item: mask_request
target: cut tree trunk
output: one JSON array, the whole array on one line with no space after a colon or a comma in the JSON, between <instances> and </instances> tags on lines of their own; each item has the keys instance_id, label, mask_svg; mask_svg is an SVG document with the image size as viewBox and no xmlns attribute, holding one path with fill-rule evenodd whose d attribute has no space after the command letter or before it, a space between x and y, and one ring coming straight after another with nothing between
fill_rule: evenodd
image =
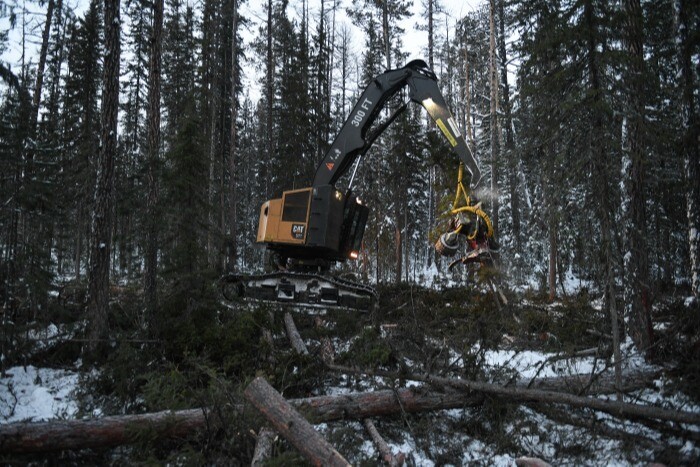
<instances>
[{"instance_id":1,"label":"cut tree trunk","mask_svg":"<svg viewBox=\"0 0 700 467\"><path fill-rule=\"evenodd\" d=\"M273 426L285 438L308 460L315 466L346 466L350 465L337 450L321 436L305 418L295 410L293 406L262 377L258 377L250 383L244 392L245 396L256 408Z\"/></svg>"},{"instance_id":2,"label":"cut tree trunk","mask_svg":"<svg viewBox=\"0 0 700 467\"><path fill-rule=\"evenodd\" d=\"M288 311L284 316L284 322L288 337L293 348L298 354L303 355L309 355L309 352L300 335L293 319L290 313Z\"/></svg>"},{"instance_id":3,"label":"cut tree trunk","mask_svg":"<svg viewBox=\"0 0 700 467\"><path fill-rule=\"evenodd\" d=\"M268 428L262 428L259 432L253 456L251 463L251 467L257 467L261 466L270 458L273 445L277 434L272 430Z\"/></svg>"},{"instance_id":4,"label":"cut tree trunk","mask_svg":"<svg viewBox=\"0 0 700 467\"><path fill-rule=\"evenodd\" d=\"M370 419L365 419L363 423L365 427L380 453L382 460L391 467L402 466L404 462L405 455L401 452L396 456L393 455L388 445L379 433L374 424Z\"/></svg>"}]
</instances>

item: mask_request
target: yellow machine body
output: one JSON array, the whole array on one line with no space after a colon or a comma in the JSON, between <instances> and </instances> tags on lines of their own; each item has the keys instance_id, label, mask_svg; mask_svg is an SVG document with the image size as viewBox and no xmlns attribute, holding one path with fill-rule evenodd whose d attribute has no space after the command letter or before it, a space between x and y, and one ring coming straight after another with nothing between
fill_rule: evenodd
<instances>
[{"instance_id":1,"label":"yellow machine body","mask_svg":"<svg viewBox=\"0 0 700 467\"><path fill-rule=\"evenodd\" d=\"M290 245L303 245L306 241L308 226L309 209L311 197L311 188L292 190L284 192L282 198L273 199L266 202L261 206L257 237L257 243L280 243Z\"/></svg>"}]
</instances>

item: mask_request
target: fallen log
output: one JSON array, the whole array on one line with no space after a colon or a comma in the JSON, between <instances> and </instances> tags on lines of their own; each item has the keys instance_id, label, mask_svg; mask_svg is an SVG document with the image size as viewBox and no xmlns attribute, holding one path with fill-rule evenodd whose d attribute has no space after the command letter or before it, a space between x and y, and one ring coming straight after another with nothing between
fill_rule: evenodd
<instances>
[{"instance_id":1,"label":"fallen log","mask_svg":"<svg viewBox=\"0 0 700 467\"><path fill-rule=\"evenodd\" d=\"M527 389L536 389L577 394L599 395L612 394L617 392L613 373L608 372L603 374L598 374L593 378L589 375L572 375L553 377L542 377L529 380L521 380L510 382L504 386L509 387ZM332 370L347 374L365 374L385 377L397 380L410 380L425 381L425 375L412 375L380 370L369 370L329 363L325 363L327 367ZM653 370L641 370L623 374L624 381L621 389L624 393L649 387L653 381L661 375L661 371Z\"/></svg>"},{"instance_id":2,"label":"fallen log","mask_svg":"<svg viewBox=\"0 0 700 467\"><path fill-rule=\"evenodd\" d=\"M22 422L0 425L0 453L25 453L112 447L137 441L139 434L146 430L165 438L173 438L190 436L198 430L206 427L208 413L208 409L190 409L178 411L169 411L123 416L109 416L93 420L58 420L38 423Z\"/></svg>"},{"instance_id":3,"label":"fallen log","mask_svg":"<svg viewBox=\"0 0 700 467\"><path fill-rule=\"evenodd\" d=\"M391 467L395 467L402 466L404 463L405 455L400 451L397 456L393 455L388 445L379 433L374 424L370 419L365 419L363 423L365 427L380 453L382 460Z\"/></svg>"},{"instance_id":4,"label":"fallen log","mask_svg":"<svg viewBox=\"0 0 700 467\"><path fill-rule=\"evenodd\" d=\"M90 448L104 448L135 442L139 431L146 428L159 437L185 437L205 428L208 415L207 409L190 409L178 411L167 411L135 415L112 416L90 420L70 420L39 422L22 422L0 425L0 452L13 453L41 452ZM399 414L403 411L410 413L478 405L484 400L484 395L455 392L445 393L423 389L388 390L329 396L322 396L289 400L291 404L313 423L321 423L344 419L361 419ZM576 392L587 383L589 377L563 377L559 378L542 378L531 381L530 387L544 389ZM601 394L614 392L613 379L599 378L589 393ZM632 389L645 386L650 381L641 376L633 379ZM333 369L346 372L360 372L360 370L334 365L328 365ZM635 373L649 377L656 377L653 373ZM527 383L516 383L516 388L526 387ZM393 373L383 375L395 378L399 377ZM399 375L404 379L411 379L403 375Z\"/></svg>"},{"instance_id":5,"label":"fallen log","mask_svg":"<svg viewBox=\"0 0 700 467\"><path fill-rule=\"evenodd\" d=\"M550 464L538 458L530 457L521 457L514 460L517 467L551 467Z\"/></svg>"},{"instance_id":6,"label":"fallen log","mask_svg":"<svg viewBox=\"0 0 700 467\"><path fill-rule=\"evenodd\" d=\"M700 425L700 412L691 412L676 410L669 410L652 406L604 400L565 393L536 389L529 389L505 387L493 384L476 381L451 379L431 376L426 376L424 381L428 383L496 395L512 401L532 401L548 403L559 403L581 408L588 408L604 412L617 417L628 418L648 418L679 423Z\"/></svg>"},{"instance_id":7,"label":"fallen log","mask_svg":"<svg viewBox=\"0 0 700 467\"><path fill-rule=\"evenodd\" d=\"M161 437L182 437L189 436L207 427L207 419L211 415L208 409L190 409L177 411L167 411L135 415L110 416L91 420L69 420L38 422L22 422L0 425L0 453L25 453L112 447L137 441L139 430L148 429L150 434ZM412 389L386 390L338 395L293 399L288 402L312 423L320 423L348 419L360 420L369 417L396 415L404 411L408 413L473 406L483 402L483 396L456 392L444 393L424 389ZM231 408L235 411L242 411L242 405Z\"/></svg>"},{"instance_id":8,"label":"fallen log","mask_svg":"<svg viewBox=\"0 0 700 467\"><path fill-rule=\"evenodd\" d=\"M298 354L303 355L309 355L309 352L300 335L293 319L293 318L288 311L284 316L284 322L288 337L293 348Z\"/></svg>"},{"instance_id":9,"label":"fallen log","mask_svg":"<svg viewBox=\"0 0 700 467\"><path fill-rule=\"evenodd\" d=\"M260 467L270 458L274 441L276 437L276 433L268 428L263 427L258 434L256 445L251 463L251 467Z\"/></svg>"},{"instance_id":10,"label":"fallen log","mask_svg":"<svg viewBox=\"0 0 700 467\"><path fill-rule=\"evenodd\" d=\"M277 432L289 441L308 460L315 466L351 466L340 453L314 429L312 425L295 410L291 404L262 377L258 377L252 381L244 391L245 396L262 415L273 425Z\"/></svg>"},{"instance_id":11,"label":"fallen log","mask_svg":"<svg viewBox=\"0 0 700 467\"><path fill-rule=\"evenodd\" d=\"M676 410L669 410L652 406L604 400L548 390L503 386L496 384L470 380L440 377L427 374L410 374L398 375L393 373L373 370L363 370L333 365L330 368L350 373L385 376L423 382L441 387L445 387L492 395L504 398L510 401L525 402L557 403L582 408L588 408L604 412L617 417L636 419L640 418L661 420L671 422L700 425L700 412L691 412Z\"/></svg>"}]
</instances>

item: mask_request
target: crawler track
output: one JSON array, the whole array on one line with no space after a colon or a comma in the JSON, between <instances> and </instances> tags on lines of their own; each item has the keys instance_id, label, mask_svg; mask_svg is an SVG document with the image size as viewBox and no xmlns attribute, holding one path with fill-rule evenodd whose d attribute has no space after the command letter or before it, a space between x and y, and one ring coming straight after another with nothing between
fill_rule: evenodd
<instances>
[{"instance_id":1,"label":"crawler track","mask_svg":"<svg viewBox=\"0 0 700 467\"><path fill-rule=\"evenodd\" d=\"M230 301L245 299L288 304L311 307L333 307L358 310L369 312L377 301L377 293L374 288L334 276L309 272L280 271L266 274L248 275L229 274L221 278L220 285L224 298Z\"/></svg>"}]
</instances>

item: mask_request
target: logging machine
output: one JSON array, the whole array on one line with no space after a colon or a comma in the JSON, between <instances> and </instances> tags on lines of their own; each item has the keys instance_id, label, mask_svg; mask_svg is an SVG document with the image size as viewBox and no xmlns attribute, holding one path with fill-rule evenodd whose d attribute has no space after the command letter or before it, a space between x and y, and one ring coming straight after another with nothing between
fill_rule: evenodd
<instances>
[{"instance_id":1,"label":"logging machine","mask_svg":"<svg viewBox=\"0 0 700 467\"><path fill-rule=\"evenodd\" d=\"M358 259L369 210L351 189L358 163L382 132L404 111L410 100L422 105L445 137L460 160L458 187L452 211L453 218L448 232L442 235L436 244L437 252L450 257L458 251L460 237L466 238L469 253L451 264L489 261L495 249L490 220L470 193L477 187L481 178L480 170L445 103L437 84L437 77L424 61L416 60L401 68L387 71L372 80L362 94L317 169L311 187L282 192L282 197L267 201L261 207L256 241L267 246L274 272L257 275L227 275L222 280L225 298L241 297L314 306L335 306L369 310L377 296L372 287L332 276L329 271L333 263ZM388 101L405 88L409 98L385 120L375 123ZM338 181L355 164L346 192L335 187ZM469 172L469 189L463 185L464 166Z\"/></svg>"}]
</instances>

